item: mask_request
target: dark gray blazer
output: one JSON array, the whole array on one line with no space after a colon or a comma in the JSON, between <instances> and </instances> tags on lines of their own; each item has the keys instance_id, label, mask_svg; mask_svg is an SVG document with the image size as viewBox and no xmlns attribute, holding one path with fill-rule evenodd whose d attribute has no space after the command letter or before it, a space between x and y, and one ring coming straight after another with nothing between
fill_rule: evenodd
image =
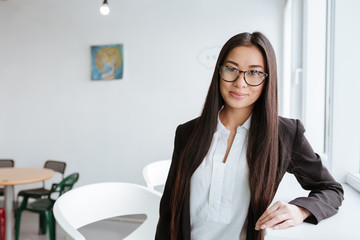
<instances>
[{"instance_id":1,"label":"dark gray blazer","mask_svg":"<svg viewBox=\"0 0 360 240\"><path fill-rule=\"evenodd\" d=\"M308 197L302 197L294 199L290 203L304 208L310 211L312 215L304 221L316 224L323 219L330 217L336 213L343 200L343 190L341 185L335 181L328 171L322 164L320 157L314 152L304 135L305 129L300 121L296 120L279 117L279 166L277 187L286 171L293 174L304 189L311 190ZM170 223L171 217L170 213L171 209L170 203L172 191L179 162L179 158L194 127L196 119L178 126L176 131L174 151L171 165L160 204L160 214L155 240L170 240ZM181 226L182 232L178 239L190 240L191 236L189 196L190 194L188 191L182 214L182 221ZM251 240L254 229L254 225L257 220L252 215L251 209L249 208L248 218L247 239Z\"/></svg>"}]
</instances>

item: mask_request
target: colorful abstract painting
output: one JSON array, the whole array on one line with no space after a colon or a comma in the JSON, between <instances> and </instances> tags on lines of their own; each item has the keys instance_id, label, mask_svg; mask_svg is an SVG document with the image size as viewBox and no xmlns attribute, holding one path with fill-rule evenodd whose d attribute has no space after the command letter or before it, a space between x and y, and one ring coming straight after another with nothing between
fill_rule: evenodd
<instances>
[{"instance_id":1,"label":"colorful abstract painting","mask_svg":"<svg viewBox=\"0 0 360 240\"><path fill-rule=\"evenodd\" d=\"M107 80L122 79L123 75L123 44L116 44L114 45L107 45L91 46L91 80Z\"/></svg>"}]
</instances>

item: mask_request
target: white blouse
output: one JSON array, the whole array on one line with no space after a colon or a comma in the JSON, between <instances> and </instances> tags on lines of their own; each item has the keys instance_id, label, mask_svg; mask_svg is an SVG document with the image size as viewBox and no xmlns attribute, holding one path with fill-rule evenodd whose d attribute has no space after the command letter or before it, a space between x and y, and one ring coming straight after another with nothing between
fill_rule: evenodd
<instances>
[{"instance_id":1,"label":"white blouse","mask_svg":"<svg viewBox=\"0 0 360 240\"><path fill-rule=\"evenodd\" d=\"M221 123L219 117L217 127L210 148L206 156L191 178L190 191L190 206L191 240L218 240L222 239L227 240L242 240L246 238L246 228L244 226L248 211L250 199L250 193L248 179L248 168L246 159L247 139L247 135L250 124L250 118L241 126L238 127L234 140L225 163L223 162L227 148L227 141L231 132Z\"/></svg>"}]
</instances>

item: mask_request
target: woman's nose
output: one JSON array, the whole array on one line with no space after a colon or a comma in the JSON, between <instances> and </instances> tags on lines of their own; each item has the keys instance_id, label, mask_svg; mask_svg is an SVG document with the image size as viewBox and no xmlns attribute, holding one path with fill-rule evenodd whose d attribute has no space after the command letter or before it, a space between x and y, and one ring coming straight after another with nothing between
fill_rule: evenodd
<instances>
[{"instance_id":1,"label":"woman's nose","mask_svg":"<svg viewBox=\"0 0 360 240\"><path fill-rule=\"evenodd\" d=\"M234 82L234 85L238 87L246 87L247 85L246 81L245 80L245 74L244 72L240 72L240 73L238 77Z\"/></svg>"}]
</instances>

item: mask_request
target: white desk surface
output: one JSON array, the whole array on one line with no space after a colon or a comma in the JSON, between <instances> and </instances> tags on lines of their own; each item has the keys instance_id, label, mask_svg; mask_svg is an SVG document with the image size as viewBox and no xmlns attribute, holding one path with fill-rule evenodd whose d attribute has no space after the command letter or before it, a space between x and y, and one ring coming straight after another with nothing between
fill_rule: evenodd
<instances>
[{"instance_id":1,"label":"white desk surface","mask_svg":"<svg viewBox=\"0 0 360 240\"><path fill-rule=\"evenodd\" d=\"M355 190L346 184L342 184L344 191L344 201L338 213L332 217L329 218L322 221L317 225L307 223L303 223L298 226L286 229L280 230L267 229L265 232L265 240L340 240L360 240L360 225L359 221L360 215L360 193ZM273 202L280 200L288 202L292 200L293 198L301 196L307 196L307 192L301 188L294 177L290 176L286 176L284 180L281 184ZM297 184L299 188L293 187Z\"/></svg>"}]
</instances>

